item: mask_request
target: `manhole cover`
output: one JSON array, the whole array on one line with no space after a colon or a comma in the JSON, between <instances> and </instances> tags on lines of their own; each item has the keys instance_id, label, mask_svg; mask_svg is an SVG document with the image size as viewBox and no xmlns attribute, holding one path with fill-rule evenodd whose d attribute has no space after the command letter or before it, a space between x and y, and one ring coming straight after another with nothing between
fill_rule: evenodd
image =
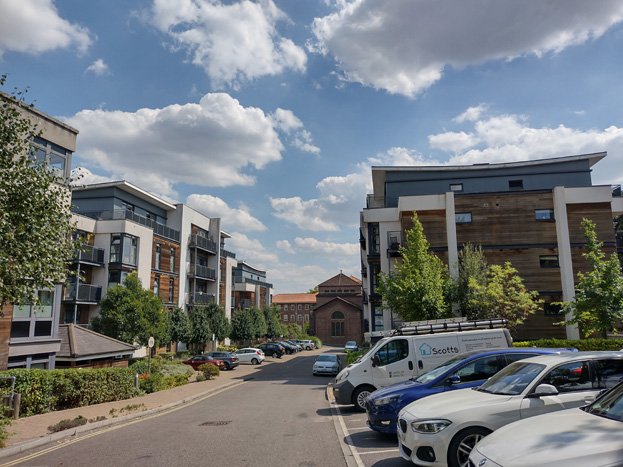
<instances>
[{"instance_id":1,"label":"manhole cover","mask_svg":"<svg viewBox=\"0 0 623 467\"><path fill-rule=\"evenodd\" d=\"M199 425L202 426L222 426L231 423L231 421L208 421L201 424Z\"/></svg>"}]
</instances>

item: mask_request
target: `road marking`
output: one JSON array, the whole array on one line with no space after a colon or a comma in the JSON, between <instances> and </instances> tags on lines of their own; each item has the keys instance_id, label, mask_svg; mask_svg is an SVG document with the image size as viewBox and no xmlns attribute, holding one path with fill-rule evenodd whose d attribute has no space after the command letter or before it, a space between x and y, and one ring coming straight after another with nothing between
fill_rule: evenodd
<instances>
[{"instance_id":1,"label":"road marking","mask_svg":"<svg viewBox=\"0 0 623 467\"><path fill-rule=\"evenodd\" d=\"M361 452L360 455L369 454L383 454L390 453L399 452L399 449L397 448L393 449L390 449L373 451L369 451Z\"/></svg>"},{"instance_id":2,"label":"road marking","mask_svg":"<svg viewBox=\"0 0 623 467\"><path fill-rule=\"evenodd\" d=\"M366 467L354 446L354 443L346 426L338 406L333 398L329 386L326 390L327 398L329 401L334 421L334 425L340 437L339 441L347 464L349 467L353 467L353 463L358 467ZM346 445L350 451L350 457L348 453Z\"/></svg>"},{"instance_id":3,"label":"road marking","mask_svg":"<svg viewBox=\"0 0 623 467\"><path fill-rule=\"evenodd\" d=\"M228 390L246 383L245 380L240 382L214 391L207 395L184 404L147 416L138 418L129 422L125 422L103 429L81 436L69 441L61 441L56 445L38 452L32 454L6 463L0 464L0 467L9 467L33 459L62 448L90 438L96 436L128 426L168 414L195 404Z\"/></svg>"}]
</instances>

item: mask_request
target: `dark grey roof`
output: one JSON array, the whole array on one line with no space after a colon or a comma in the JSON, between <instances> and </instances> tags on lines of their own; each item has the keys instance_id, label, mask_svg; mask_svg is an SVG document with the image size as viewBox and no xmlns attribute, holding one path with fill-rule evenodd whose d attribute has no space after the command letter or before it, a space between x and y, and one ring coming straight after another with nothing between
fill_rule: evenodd
<instances>
[{"instance_id":1,"label":"dark grey roof","mask_svg":"<svg viewBox=\"0 0 623 467\"><path fill-rule=\"evenodd\" d=\"M109 357L124 355L131 355L136 349L134 346L73 324L60 324L58 333L61 343L60 351L57 354L57 360L74 360Z\"/></svg>"}]
</instances>

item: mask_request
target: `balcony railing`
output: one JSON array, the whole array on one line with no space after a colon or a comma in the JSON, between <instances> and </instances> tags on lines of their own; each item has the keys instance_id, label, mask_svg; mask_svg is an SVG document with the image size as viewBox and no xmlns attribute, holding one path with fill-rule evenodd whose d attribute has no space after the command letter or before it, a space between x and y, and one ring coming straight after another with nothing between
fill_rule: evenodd
<instances>
[{"instance_id":1,"label":"balcony railing","mask_svg":"<svg viewBox=\"0 0 623 467\"><path fill-rule=\"evenodd\" d=\"M244 277L235 277L234 280L235 283L247 283L256 285L260 285L262 287L271 288L274 286L270 283L268 283L261 281L252 279Z\"/></svg>"},{"instance_id":2,"label":"balcony railing","mask_svg":"<svg viewBox=\"0 0 623 467\"><path fill-rule=\"evenodd\" d=\"M189 246L199 248L214 254L216 254L218 250L218 246L216 242L210 239L197 234L191 234L189 238Z\"/></svg>"},{"instance_id":3,"label":"balcony railing","mask_svg":"<svg viewBox=\"0 0 623 467\"><path fill-rule=\"evenodd\" d=\"M615 197L622 197L623 195L621 185L612 185L612 196Z\"/></svg>"},{"instance_id":4,"label":"balcony railing","mask_svg":"<svg viewBox=\"0 0 623 467\"><path fill-rule=\"evenodd\" d=\"M236 257L235 253L229 251L221 248L220 252L220 256L223 258L225 258L229 257L235 259Z\"/></svg>"},{"instance_id":5,"label":"balcony railing","mask_svg":"<svg viewBox=\"0 0 623 467\"><path fill-rule=\"evenodd\" d=\"M101 299L102 287L100 286L88 284L80 284L70 283L65 286L64 302L80 302L99 303Z\"/></svg>"},{"instance_id":6,"label":"balcony railing","mask_svg":"<svg viewBox=\"0 0 623 467\"><path fill-rule=\"evenodd\" d=\"M400 256L399 250L402 245L402 231L391 231L387 233L388 237L388 256Z\"/></svg>"},{"instance_id":7,"label":"balcony railing","mask_svg":"<svg viewBox=\"0 0 623 467\"><path fill-rule=\"evenodd\" d=\"M195 293L190 293L186 294L186 305L206 305L211 303L215 301L215 295L203 292L199 292Z\"/></svg>"},{"instance_id":8,"label":"balcony railing","mask_svg":"<svg viewBox=\"0 0 623 467\"><path fill-rule=\"evenodd\" d=\"M366 207L369 209L379 208L394 207L398 206L398 197L383 197L375 196L372 194L367 194Z\"/></svg>"},{"instance_id":9,"label":"balcony railing","mask_svg":"<svg viewBox=\"0 0 623 467\"><path fill-rule=\"evenodd\" d=\"M82 263L86 263L100 266L104 266L104 258L105 250L100 248L96 248L91 246L87 246L84 251L75 251L73 259L72 258L73 262Z\"/></svg>"},{"instance_id":10,"label":"balcony railing","mask_svg":"<svg viewBox=\"0 0 623 467\"><path fill-rule=\"evenodd\" d=\"M190 263L189 265L188 274L193 277L203 279L212 280L216 280L216 270L212 268L202 265Z\"/></svg>"},{"instance_id":11,"label":"balcony railing","mask_svg":"<svg viewBox=\"0 0 623 467\"><path fill-rule=\"evenodd\" d=\"M180 242L180 232L156 221L156 220L142 216L131 211L126 210L100 211L88 211L72 210L77 214L97 220L129 220L138 224L143 225L152 229L156 235L176 242Z\"/></svg>"}]
</instances>

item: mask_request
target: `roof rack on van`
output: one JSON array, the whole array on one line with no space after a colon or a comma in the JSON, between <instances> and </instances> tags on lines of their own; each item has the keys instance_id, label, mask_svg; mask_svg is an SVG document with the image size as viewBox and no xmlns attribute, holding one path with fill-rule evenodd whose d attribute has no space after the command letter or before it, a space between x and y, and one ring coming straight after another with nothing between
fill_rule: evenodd
<instances>
[{"instance_id":1,"label":"roof rack on van","mask_svg":"<svg viewBox=\"0 0 623 467\"><path fill-rule=\"evenodd\" d=\"M445 332L470 330L481 329L492 329L506 326L508 322L506 319L501 319L475 320L469 321L465 318L451 318L447 319L402 323L399 328L385 331L376 331L364 333L365 337L387 337L397 335L406 335L431 334Z\"/></svg>"}]
</instances>

